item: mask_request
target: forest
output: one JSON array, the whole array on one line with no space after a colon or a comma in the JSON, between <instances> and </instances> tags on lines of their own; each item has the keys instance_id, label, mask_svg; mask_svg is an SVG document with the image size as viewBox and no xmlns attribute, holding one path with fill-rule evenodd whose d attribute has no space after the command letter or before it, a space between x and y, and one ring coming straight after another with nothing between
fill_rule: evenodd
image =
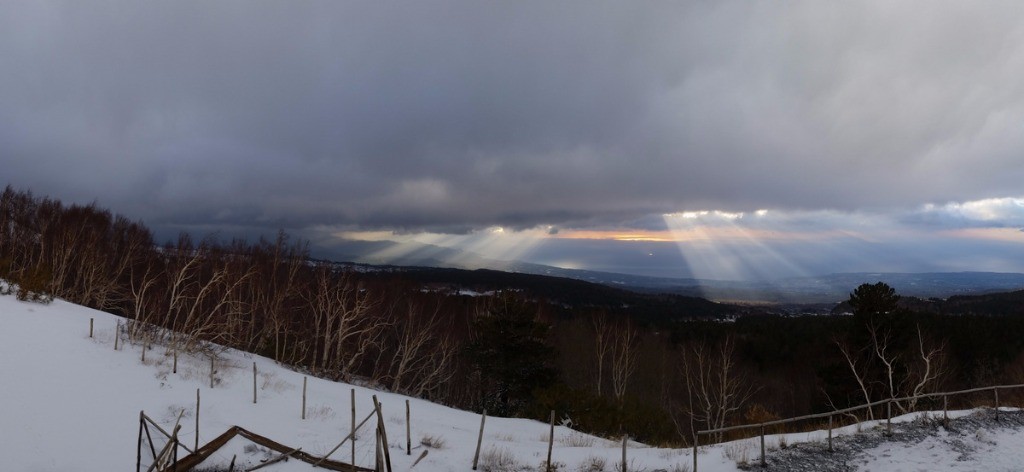
<instances>
[{"instance_id":1,"label":"forest","mask_svg":"<svg viewBox=\"0 0 1024 472\"><path fill-rule=\"evenodd\" d=\"M913 301L872 280L850 289L849 316L777 316L760 310L675 295L642 294L573 280L489 271L458 271L453 269L353 270L353 266L311 259L307 244L281 232L271 239L225 241L185 234L160 244L146 226L94 205L70 205L8 186L0 196L0 277L12 283L5 289L22 299L44 303L57 298L124 316L125 335L135 342L216 355L225 347L258 353L297 370L326 378L359 382L461 408L498 415L545 419L552 408L579 429L602 435L626 434L652 444L687 444L692 431L818 412L909 394L1024 381L1024 313L1021 293ZM912 411L917 405L899 404L901 411ZM479 293L466 296L459 288L470 288Z\"/></svg>"}]
</instances>

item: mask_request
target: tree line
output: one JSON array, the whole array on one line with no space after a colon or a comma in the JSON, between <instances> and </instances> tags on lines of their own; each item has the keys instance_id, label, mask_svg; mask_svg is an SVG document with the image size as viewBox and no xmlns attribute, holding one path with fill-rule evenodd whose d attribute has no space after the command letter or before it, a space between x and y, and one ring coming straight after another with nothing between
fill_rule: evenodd
<instances>
[{"instance_id":1,"label":"tree line","mask_svg":"<svg viewBox=\"0 0 1024 472\"><path fill-rule=\"evenodd\" d=\"M487 272L484 279L494 279L493 295L467 296L451 291L430 289L423 273L356 271L334 263L310 259L307 245L281 232L272 239L222 241L183 234L173 241L158 245L147 227L93 205L70 205L7 187L0 197L0 275L19 298L44 301L54 296L131 319L128 335L138 342L161 341L176 349L207 351L218 345L250 351L325 378L364 381L389 390L472 410L487 409L492 414L546 419L551 408L579 429L606 435L628 434L643 441L668 444L687 443L694 430L817 412L904 394L1018 379L1024 372L1024 342L1012 333L1024 332L1024 317L952 316L912 312L895 305L896 296L884 284L864 285L850 295L855 316L804 317L744 316L729 322L718 316L733 309L701 300L664 296L630 297L624 293L572 283L572 298L560 300L543 279L531 279L539 289L502 290L508 276ZM588 302L583 293L602 293L609 303ZM445 275L474 280L472 271Z\"/></svg>"}]
</instances>

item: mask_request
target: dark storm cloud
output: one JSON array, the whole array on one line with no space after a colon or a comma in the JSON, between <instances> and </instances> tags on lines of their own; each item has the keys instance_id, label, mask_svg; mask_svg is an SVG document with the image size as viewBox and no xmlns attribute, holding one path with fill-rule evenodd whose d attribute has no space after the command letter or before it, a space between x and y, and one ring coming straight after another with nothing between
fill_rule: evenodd
<instances>
[{"instance_id":1,"label":"dark storm cloud","mask_svg":"<svg viewBox=\"0 0 1024 472\"><path fill-rule=\"evenodd\" d=\"M1020 194L1024 145L1024 24L1019 3L867 2L857 4L712 2L661 3L521 2L13 2L0 4L0 158L6 183L67 199L100 203L158 226L228 226L305 228L312 225L462 232L491 224L520 228L546 223L566 227L628 221L647 228L646 214L708 208L750 211L759 208L841 209L904 207Z\"/></svg>"}]
</instances>

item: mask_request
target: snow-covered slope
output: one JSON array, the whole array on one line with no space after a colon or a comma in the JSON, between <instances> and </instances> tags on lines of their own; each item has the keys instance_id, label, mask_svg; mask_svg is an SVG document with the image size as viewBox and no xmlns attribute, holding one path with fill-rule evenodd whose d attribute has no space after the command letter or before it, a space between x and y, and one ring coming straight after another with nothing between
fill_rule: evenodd
<instances>
[{"instance_id":1,"label":"snow-covered slope","mask_svg":"<svg viewBox=\"0 0 1024 472\"><path fill-rule=\"evenodd\" d=\"M145 364L141 360L141 346L124 344L116 352L112 345L117 317L57 300L49 305L19 302L12 296L0 296L0 471L134 470L140 410L169 430L183 410L181 441L188 446L195 443L196 389L201 395L199 444L205 444L234 424L310 454L323 455L348 434L351 420L350 391L355 389L358 420L372 412L372 394L382 401L394 471L407 471L425 447L430 453L412 471L470 471L481 416L411 398L413 455L405 455L405 396L308 377L307 419L301 419L303 374L288 370L265 358L228 350L218 360L215 388L209 388L209 358L180 356L177 375L171 372L171 358L161 346L148 350ZM547 454L548 424L520 419L487 418L481 462L501 456L511 460L502 470L541 469ZM556 425L553 460L563 470L618 470L622 443L588 436ZM693 461L689 450L653 448L631 442L628 451L629 470L689 470ZM701 448L699 471L736 471L736 461L755 461L759 455L754 440ZM948 459L954 455L902 450L896 455L891 448L858 461L870 470L918 470L912 462L900 463L900 457ZM238 470L256 464L268 454L234 442L203 465L227 465L236 454ZM373 433L365 426L357 440L356 465L373 467ZM1021 435L986 435L993 455L1000 446L1019 450ZM786 444L822 440L824 432L785 435ZM309 466L293 460L261 469L266 471L311 470ZM258 366L258 404L252 404L252 362ZM349 462L351 452L347 444L331 457ZM90 317L95 320L94 338L88 338ZM769 447L778 448L780 437L769 437ZM151 461L149 451L143 453L144 469ZM985 463L975 462L976 469L986 469ZM421 445L425 437L434 447Z\"/></svg>"},{"instance_id":2,"label":"snow-covered slope","mask_svg":"<svg viewBox=\"0 0 1024 472\"><path fill-rule=\"evenodd\" d=\"M50 305L20 302L12 296L0 296L0 450L4 471L135 470L139 412L143 410L169 431L183 409L181 442L193 445L196 390L201 394L199 443L204 444L235 425L312 454L325 454L349 433L351 418L351 389L355 388L358 421L373 411L372 394L380 399L389 437L393 466L396 471L408 470L425 446L419 443L428 436L442 447L433 448L414 471L470 470L480 423L479 414L457 410L411 398L412 456L405 455L405 397L316 378L308 378L307 419L301 420L303 374L286 369L266 358L229 350L218 361L215 388L209 388L209 359L179 356L178 374L171 373L172 359L160 346L148 350L145 365L141 361L141 347L125 343L116 352L113 347L116 316L56 300ZM546 460L548 425L537 421L488 417L481 455L493 450L511 458L521 467L538 467ZM621 457L621 443L585 435L556 425L553 461L572 471L586 463L603 461L609 471ZM672 470L692 460L685 450L655 449L632 443L627 455L636 468ZM373 467L373 421L358 434L356 464ZM258 404L252 404L252 362L258 365ZM291 461L260 470L310 470ZM331 457L348 462L351 454L348 443ZM256 452L249 457L239 453L238 462L254 462L266 456ZM232 452L218 454L224 466L231 461ZM90 317L95 319L94 339L88 337ZM151 463L150 452L144 451L143 464Z\"/></svg>"}]
</instances>

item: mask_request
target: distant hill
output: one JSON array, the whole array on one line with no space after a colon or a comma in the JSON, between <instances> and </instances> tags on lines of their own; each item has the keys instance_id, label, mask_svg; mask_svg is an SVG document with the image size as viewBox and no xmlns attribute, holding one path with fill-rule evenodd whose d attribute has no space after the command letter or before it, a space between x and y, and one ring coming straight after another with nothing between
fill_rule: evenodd
<instances>
[{"instance_id":1,"label":"distant hill","mask_svg":"<svg viewBox=\"0 0 1024 472\"><path fill-rule=\"evenodd\" d=\"M472 270L480 269L568 278L634 291L650 293L666 293L725 302L789 305L812 304L834 304L845 300L853 289L863 283L885 282L896 289L901 295L925 298L948 298L953 296L1003 292L1024 289L1024 274L984 272L892 273L871 272L843 273L753 281L714 280L710 279L653 277L609 272L569 269L518 261L505 261L486 258L478 254L434 245L414 243L401 245L387 241L335 241L332 247L324 249L331 259L380 265L448 268Z\"/></svg>"},{"instance_id":2,"label":"distant hill","mask_svg":"<svg viewBox=\"0 0 1024 472\"><path fill-rule=\"evenodd\" d=\"M677 294L636 291L571 278L484 269L472 270L430 267L382 266L363 264L337 263L343 265L348 265L370 277L376 277L386 280L401 279L438 290L445 290L455 294L482 294L503 290L518 290L532 298L541 299L552 305L575 309L592 309L627 315L640 320L660 323L675 320L686 320L698 318L722 318L751 313L751 308L712 301L702 298Z\"/></svg>"},{"instance_id":3,"label":"distant hill","mask_svg":"<svg viewBox=\"0 0 1024 472\"><path fill-rule=\"evenodd\" d=\"M975 295L964 295L954 296L944 300L940 299L910 299L902 302L905 306L916 311L924 311L943 314L964 315L981 315L1004 316L1024 315L1024 290L1010 292Z\"/></svg>"}]
</instances>

